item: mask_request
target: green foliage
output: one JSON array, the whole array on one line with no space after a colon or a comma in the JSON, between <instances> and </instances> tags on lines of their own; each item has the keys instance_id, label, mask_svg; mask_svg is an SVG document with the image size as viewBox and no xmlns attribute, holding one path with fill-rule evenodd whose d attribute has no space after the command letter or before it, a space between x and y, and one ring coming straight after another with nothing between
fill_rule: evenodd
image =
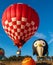
<instances>
[{"instance_id":1,"label":"green foliage","mask_svg":"<svg viewBox=\"0 0 53 65\"><path fill-rule=\"evenodd\" d=\"M18 57L14 55L15 56L11 56L8 58L3 58L5 59L1 61L21 61L25 58L28 57L32 58L32 57L27 55L25 56L18 56Z\"/></svg>"}]
</instances>

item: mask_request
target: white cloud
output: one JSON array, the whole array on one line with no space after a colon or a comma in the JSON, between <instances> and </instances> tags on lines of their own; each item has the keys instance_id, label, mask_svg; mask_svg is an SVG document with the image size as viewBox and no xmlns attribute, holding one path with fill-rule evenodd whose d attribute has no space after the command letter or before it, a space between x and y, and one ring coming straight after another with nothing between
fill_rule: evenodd
<instances>
[{"instance_id":1,"label":"white cloud","mask_svg":"<svg viewBox=\"0 0 53 65\"><path fill-rule=\"evenodd\" d=\"M47 37L46 35L42 33L36 32L34 36L38 38L39 38L46 39L44 38L48 39L48 35ZM53 43L53 32L49 32L49 36L50 40L48 41L48 45L49 44Z\"/></svg>"},{"instance_id":2,"label":"white cloud","mask_svg":"<svg viewBox=\"0 0 53 65\"><path fill-rule=\"evenodd\" d=\"M50 38L51 38L48 43L49 44L53 43L53 32L49 32Z\"/></svg>"},{"instance_id":3,"label":"white cloud","mask_svg":"<svg viewBox=\"0 0 53 65\"><path fill-rule=\"evenodd\" d=\"M53 32L51 32L49 33L52 38L53 38Z\"/></svg>"},{"instance_id":4,"label":"white cloud","mask_svg":"<svg viewBox=\"0 0 53 65\"><path fill-rule=\"evenodd\" d=\"M45 39L46 37L47 36L42 33L40 33L36 32L34 36L38 38L40 38Z\"/></svg>"},{"instance_id":5,"label":"white cloud","mask_svg":"<svg viewBox=\"0 0 53 65\"><path fill-rule=\"evenodd\" d=\"M49 44L53 43L53 38L51 39L50 40L48 43Z\"/></svg>"}]
</instances>

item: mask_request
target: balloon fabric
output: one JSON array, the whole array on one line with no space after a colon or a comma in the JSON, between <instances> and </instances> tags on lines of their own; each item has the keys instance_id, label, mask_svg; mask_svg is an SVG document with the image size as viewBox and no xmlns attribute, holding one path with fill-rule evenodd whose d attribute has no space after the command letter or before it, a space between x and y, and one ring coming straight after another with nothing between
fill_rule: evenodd
<instances>
[{"instance_id":1,"label":"balloon fabric","mask_svg":"<svg viewBox=\"0 0 53 65\"><path fill-rule=\"evenodd\" d=\"M17 4L13 4L6 8L2 16L2 25L5 31L8 35L14 42L15 45L19 48L21 48L25 43L25 42L31 38L31 35L32 37L38 28L39 24L39 17L37 13L34 9L29 6L25 4L21 4L19 3Z\"/></svg>"}]
</instances>

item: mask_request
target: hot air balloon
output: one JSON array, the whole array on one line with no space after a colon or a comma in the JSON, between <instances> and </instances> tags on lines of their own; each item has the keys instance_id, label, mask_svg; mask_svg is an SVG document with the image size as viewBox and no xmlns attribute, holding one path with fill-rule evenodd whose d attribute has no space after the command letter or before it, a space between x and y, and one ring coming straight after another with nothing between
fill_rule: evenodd
<instances>
[{"instance_id":1,"label":"hot air balloon","mask_svg":"<svg viewBox=\"0 0 53 65\"><path fill-rule=\"evenodd\" d=\"M24 58L22 62L22 65L36 65L36 62L33 60L35 59L33 59L29 57L30 58Z\"/></svg>"},{"instance_id":2,"label":"hot air balloon","mask_svg":"<svg viewBox=\"0 0 53 65\"><path fill-rule=\"evenodd\" d=\"M35 55L35 54L40 57L46 56L44 55L48 53L48 46L47 42L43 39L38 39L34 41L33 46L33 55Z\"/></svg>"},{"instance_id":3,"label":"hot air balloon","mask_svg":"<svg viewBox=\"0 0 53 65\"><path fill-rule=\"evenodd\" d=\"M0 49L0 60L2 60L2 58L3 58L5 53L3 49L1 47Z\"/></svg>"},{"instance_id":4,"label":"hot air balloon","mask_svg":"<svg viewBox=\"0 0 53 65\"><path fill-rule=\"evenodd\" d=\"M34 34L38 28L39 24L39 17L37 13L34 9L27 5L25 4L19 3L17 4L13 4L8 7L7 7L2 16L2 25L5 31L8 35L13 41L16 46L20 49L25 43L26 41L30 39L33 34L34 36Z\"/></svg>"}]
</instances>

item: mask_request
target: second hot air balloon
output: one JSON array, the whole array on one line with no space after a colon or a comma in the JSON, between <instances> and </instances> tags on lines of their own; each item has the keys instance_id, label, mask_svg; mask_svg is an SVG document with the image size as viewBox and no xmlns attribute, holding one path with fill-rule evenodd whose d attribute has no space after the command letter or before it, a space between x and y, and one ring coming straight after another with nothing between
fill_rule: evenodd
<instances>
[{"instance_id":1,"label":"second hot air balloon","mask_svg":"<svg viewBox=\"0 0 53 65\"><path fill-rule=\"evenodd\" d=\"M43 39L38 39L34 41L33 46L33 55L35 55L35 54L40 57L42 57L46 55L47 53L48 55L48 43Z\"/></svg>"},{"instance_id":2,"label":"second hot air balloon","mask_svg":"<svg viewBox=\"0 0 53 65\"><path fill-rule=\"evenodd\" d=\"M5 54L4 49L0 48L0 60L2 60L2 57L3 59Z\"/></svg>"}]
</instances>

